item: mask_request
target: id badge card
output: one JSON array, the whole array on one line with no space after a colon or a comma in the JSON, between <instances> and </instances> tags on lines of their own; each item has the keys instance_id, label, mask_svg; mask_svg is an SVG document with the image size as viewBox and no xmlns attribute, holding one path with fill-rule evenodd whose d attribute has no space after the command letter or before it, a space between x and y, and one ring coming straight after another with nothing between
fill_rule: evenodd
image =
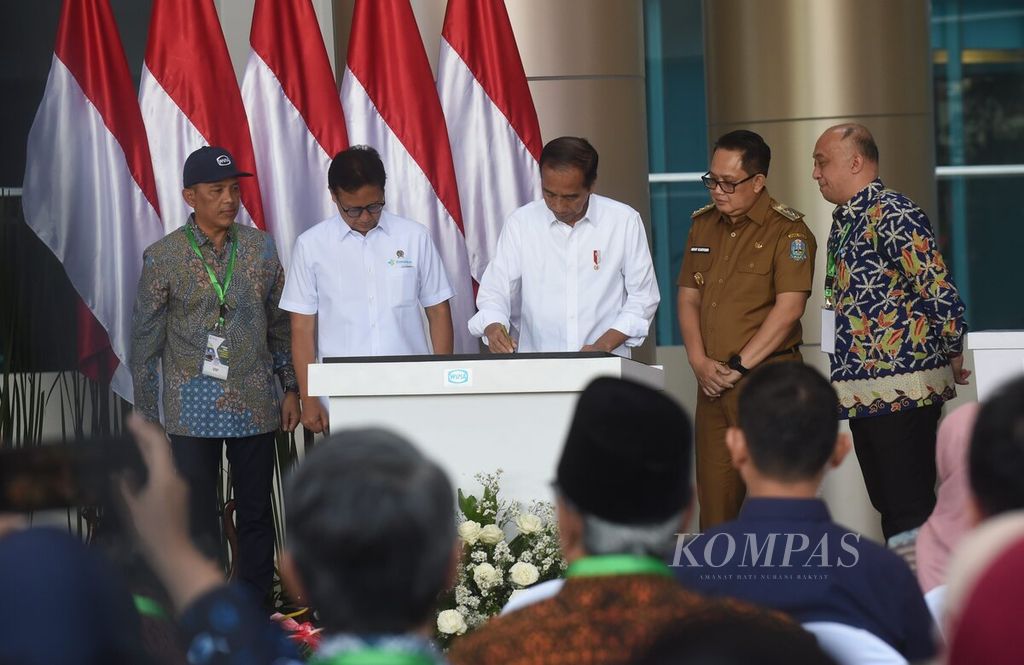
<instances>
[{"instance_id":1,"label":"id badge card","mask_svg":"<svg viewBox=\"0 0 1024 665\"><path fill-rule=\"evenodd\" d=\"M835 310L823 307L821 310L821 351L830 354L834 354L836 350L835 344L836 338L836 327Z\"/></svg>"},{"instance_id":2,"label":"id badge card","mask_svg":"<svg viewBox=\"0 0 1024 665\"><path fill-rule=\"evenodd\" d=\"M205 351L202 371L203 375L225 381L228 377L228 353L225 343L226 339L213 334L209 334L208 337L207 347Z\"/></svg>"}]
</instances>

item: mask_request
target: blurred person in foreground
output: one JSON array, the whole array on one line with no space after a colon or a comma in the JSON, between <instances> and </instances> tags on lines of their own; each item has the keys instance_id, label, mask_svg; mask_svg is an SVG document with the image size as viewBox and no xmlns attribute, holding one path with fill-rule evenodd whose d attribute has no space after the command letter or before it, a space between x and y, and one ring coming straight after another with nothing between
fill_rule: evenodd
<instances>
[{"instance_id":1,"label":"blurred person in foreground","mask_svg":"<svg viewBox=\"0 0 1024 665\"><path fill-rule=\"evenodd\" d=\"M454 494L444 471L399 436L380 430L351 430L336 434L310 452L288 479L286 490L287 545L281 557L282 577L297 599L315 606L325 633L316 655L316 662L380 662L388 658L425 665L444 661L430 641L437 598L453 581L460 551L455 531ZM291 665L301 662L294 647L255 602L224 581L221 571L192 545L187 536L186 486L174 471L169 449L161 431L135 418L129 423L138 440L149 471L149 481L138 493L124 487L125 500L144 549L175 603L189 647L190 663L213 664L241 663Z\"/></svg>"},{"instance_id":2,"label":"blurred person in foreground","mask_svg":"<svg viewBox=\"0 0 1024 665\"><path fill-rule=\"evenodd\" d=\"M962 556L959 550L951 575L950 606L947 618L949 645L947 662L951 665L972 665L979 662L988 665L1014 665L1024 662L1024 645L1016 639L1024 612L1024 514L1017 511L992 520L970 536ZM965 561L969 555L973 560Z\"/></svg>"},{"instance_id":3,"label":"blurred person in foreground","mask_svg":"<svg viewBox=\"0 0 1024 665\"><path fill-rule=\"evenodd\" d=\"M735 598L785 612L800 622L835 622L871 632L912 661L934 656L933 623L913 573L899 556L832 521L829 510L817 495L827 470L839 465L851 449L848 436L839 433L834 413L835 391L819 371L800 363L781 363L757 369L747 380L739 399L739 428L730 428L725 438L735 464L749 489L738 518L709 530L677 548L673 563L678 579L689 588L713 596Z\"/></svg>"},{"instance_id":4,"label":"blurred person in foreground","mask_svg":"<svg viewBox=\"0 0 1024 665\"><path fill-rule=\"evenodd\" d=\"M982 404L971 437L969 456L969 474L972 499L971 505L976 522L1007 512L1024 509L1024 419L1024 376L1006 384Z\"/></svg>"},{"instance_id":5,"label":"blurred person in foreground","mask_svg":"<svg viewBox=\"0 0 1024 665\"><path fill-rule=\"evenodd\" d=\"M15 665L96 665L150 663L140 638L140 619L127 588L116 569L100 555L63 529L31 526L25 516L0 512L0 586L6 594L5 602L0 603L0 663Z\"/></svg>"},{"instance_id":6,"label":"blurred person in foreground","mask_svg":"<svg viewBox=\"0 0 1024 665\"><path fill-rule=\"evenodd\" d=\"M793 640L790 635L756 615L697 620L682 622L667 629L637 665L835 665L833 661L814 640Z\"/></svg>"},{"instance_id":7,"label":"blurred person in foreground","mask_svg":"<svg viewBox=\"0 0 1024 665\"><path fill-rule=\"evenodd\" d=\"M956 546L973 525L972 511L964 508L970 503L968 456L971 434L980 409L980 404L973 402L958 407L944 418L938 429L936 452L936 467L939 481L936 506L929 518L920 529L915 546L916 572L923 594L945 584L948 563Z\"/></svg>"},{"instance_id":8,"label":"blurred person in foreground","mask_svg":"<svg viewBox=\"0 0 1024 665\"><path fill-rule=\"evenodd\" d=\"M686 523L692 501L690 477L691 427L684 410L663 393L629 381L599 377L581 394L557 469L555 484L561 547L568 566L566 582L555 596L494 619L453 642L450 657L456 665L626 664L637 660L664 629L678 621L699 617L724 617L762 612L745 603L709 600L678 585L665 562L672 553L675 533ZM783 617L765 614L764 618L795 641L813 639Z\"/></svg>"}]
</instances>

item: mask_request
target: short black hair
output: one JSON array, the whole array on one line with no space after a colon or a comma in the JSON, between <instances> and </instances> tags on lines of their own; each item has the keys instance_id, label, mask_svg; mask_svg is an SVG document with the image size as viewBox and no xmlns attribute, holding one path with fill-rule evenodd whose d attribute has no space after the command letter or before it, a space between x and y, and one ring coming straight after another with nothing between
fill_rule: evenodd
<instances>
[{"instance_id":1,"label":"short black hair","mask_svg":"<svg viewBox=\"0 0 1024 665\"><path fill-rule=\"evenodd\" d=\"M748 665L753 662L762 665L836 665L821 648L813 635L801 629L798 624L789 622L764 610L752 608L734 609L724 605L712 605L695 615L666 625L658 634L646 654L633 661L638 665Z\"/></svg>"},{"instance_id":2,"label":"short black hair","mask_svg":"<svg viewBox=\"0 0 1024 665\"><path fill-rule=\"evenodd\" d=\"M1003 386L994 396L982 403L972 433L969 454L969 475L971 490L982 512L989 517L1013 510L1024 508L1024 378L1019 378Z\"/></svg>"},{"instance_id":3,"label":"short black hair","mask_svg":"<svg viewBox=\"0 0 1024 665\"><path fill-rule=\"evenodd\" d=\"M738 408L740 427L745 437L753 464L762 474L784 482L811 479L822 471L834 451L838 431L837 396L830 383L816 370L800 362L789 361L769 364L756 369L741 383Z\"/></svg>"},{"instance_id":4,"label":"short black hair","mask_svg":"<svg viewBox=\"0 0 1024 665\"><path fill-rule=\"evenodd\" d=\"M327 631L361 634L396 634L410 631L432 617L437 602L448 581L456 535L455 500L449 480L440 467L395 433L377 429L345 431L334 435L309 452L290 477L286 487L287 543L311 600Z\"/></svg>"},{"instance_id":5,"label":"short black hair","mask_svg":"<svg viewBox=\"0 0 1024 665\"><path fill-rule=\"evenodd\" d=\"M749 177L759 173L767 176L771 159L771 149L760 135L748 130L734 130L723 135L715 142L712 153L720 149L740 152L742 168Z\"/></svg>"},{"instance_id":6,"label":"short black hair","mask_svg":"<svg viewBox=\"0 0 1024 665\"><path fill-rule=\"evenodd\" d=\"M590 190L596 180L599 159L597 151L586 138L565 136L554 139L546 144L542 151L540 159L540 169L547 167L554 169L576 168L582 172L584 177L583 186Z\"/></svg>"},{"instance_id":7,"label":"short black hair","mask_svg":"<svg viewBox=\"0 0 1024 665\"><path fill-rule=\"evenodd\" d=\"M386 175L382 161L379 154L374 148L364 145L356 145L348 148L336 154L331 163L328 173L328 183L330 191L334 192L338 189L351 193L367 185L377 186L383 191L385 187Z\"/></svg>"}]
</instances>

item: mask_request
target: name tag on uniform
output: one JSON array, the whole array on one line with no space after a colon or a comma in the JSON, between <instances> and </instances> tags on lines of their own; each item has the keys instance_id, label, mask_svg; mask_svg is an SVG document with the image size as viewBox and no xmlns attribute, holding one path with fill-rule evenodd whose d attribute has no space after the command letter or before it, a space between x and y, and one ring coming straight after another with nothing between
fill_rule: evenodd
<instances>
[{"instance_id":1,"label":"name tag on uniform","mask_svg":"<svg viewBox=\"0 0 1024 665\"><path fill-rule=\"evenodd\" d=\"M694 246L690 248L690 253L700 253L705 254L710 253L710 247L700 246Z\"/></svg>"},{"instance_id":2,"label":"name tag on uniform","mask_svg":"<svg viewBox=\"0 0 1024 665\"><path fill-rule=\"evenodd\" d=\"M830 354L834 354L836 350L836 329L835 310L823 307L821 310L821 351Z\"/></svg>"},{"instance_id":3,"label":"name tag on uniform","mask_svg":"<svg viewBox=\"0 0 1024 665\"><path fill-rule=\"evenodd\" d=\"M204 356L202 374L220 380L226 380L228 377L228 354L224 338L209 333L207 346Z\"/></svg>"}]
</instances>

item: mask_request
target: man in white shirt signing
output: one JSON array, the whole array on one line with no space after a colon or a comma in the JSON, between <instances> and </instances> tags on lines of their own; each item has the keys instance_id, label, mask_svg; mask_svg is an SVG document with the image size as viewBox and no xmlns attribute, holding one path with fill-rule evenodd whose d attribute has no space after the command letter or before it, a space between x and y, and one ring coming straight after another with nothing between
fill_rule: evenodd
<instances>
[{"instance_id":1,"label":"man in white shirt signing","mask_svg":"<svg viewBox=\"0 0 1024 665\"><path fill-rule=\"evenodd\" d=\"M335 155L328 173L328 187L339 213L313 226L297 238L279 307L291 313L292 351L301 397L303 427L317 433L327 428L328 418L319 399L308 395L308 364L326 357L339 357L429 354L451 354L453 349L453 328L448 300L454 295L440 257L426 226L384 211L386 174L378 153L371 147L357 145ZM423 327L421 310L426 313L431 347Z\"/></svg>"},{"instance_id":2,"label":"man in white shirt signing","mask_svg":"<svg viewBox=\"0 0 1024 665\"><path fill-rule=\"evenodd\" d=\"M597 177L598 153L584 138L563 137L550 141L542 151L540 163L543 198L521 207L506 220L493 258L481 280L477 300L478 313L469 321L470 333L483 338L493 353L581 351L606 351L629 358L631 347L639 346L646 337L660 299L645 231L639 214L629 206L591 192ZM508 332L515 292L521 289L522 311L517 340Z\"/></svg>"}]
</instances>

